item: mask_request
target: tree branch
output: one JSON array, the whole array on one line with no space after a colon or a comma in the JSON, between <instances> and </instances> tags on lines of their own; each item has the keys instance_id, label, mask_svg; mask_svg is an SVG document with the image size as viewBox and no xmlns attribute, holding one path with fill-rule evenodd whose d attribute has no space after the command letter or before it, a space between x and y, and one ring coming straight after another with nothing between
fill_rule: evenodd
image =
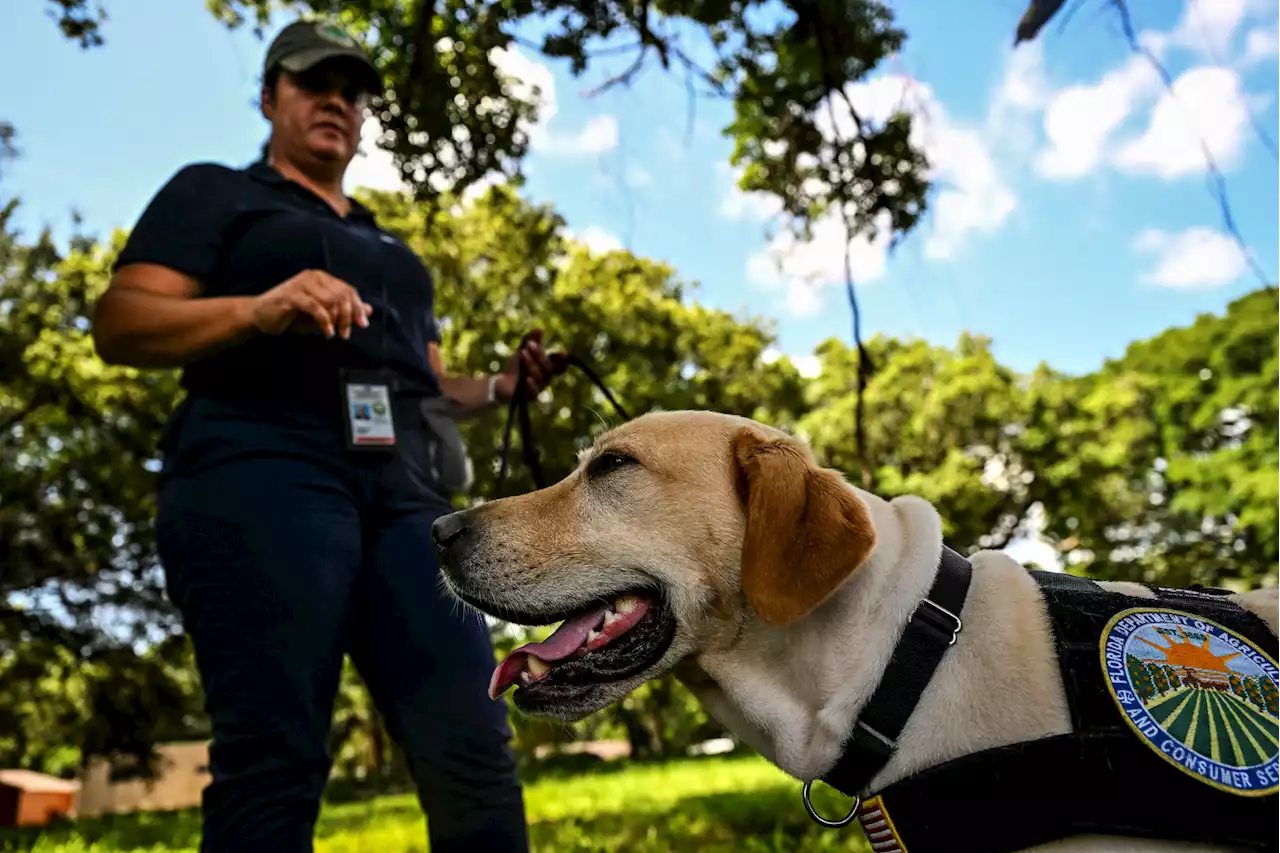
<instances>
[{"instance_id":1,"label":"tree branch","mask_svg":"<svg viewBox=\"0 0 1280 853\"><path fill-rule=\"evenodd\" d=\"M434 17L434 0L422 0L419 9L413 54L411 59L408 77L410 92L409 103L416 103L418 87L422 85L429 65L429 57L434 57L435 45L432 36L432 25Z\"/></svg>"}]
</instances>

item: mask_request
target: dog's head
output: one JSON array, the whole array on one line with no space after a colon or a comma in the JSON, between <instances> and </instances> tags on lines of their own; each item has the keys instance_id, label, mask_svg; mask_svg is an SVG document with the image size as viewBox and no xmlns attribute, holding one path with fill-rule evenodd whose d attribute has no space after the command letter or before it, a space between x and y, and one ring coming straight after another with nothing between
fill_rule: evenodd
<instances>
[{"instance_id":1,"label":"dog's head","mask_svg":"<svg viewBox=\"0 0 1280 853\"><path fill-rule=\"evenodd\" d=\"M433 529L449 591L489 615L526 626L565 622L547 641L518 649L495 670L490 690L494 697L515 683L514 701L523 711L572 720L616 702L642 683L667 672L685 658L732 645L749 619L785 627L821 605L870 555L876 539L867 507L836 472L819 468L803 442L750 420L708 412L672 412L644 415L605 434L582 457L576 470L557 484L529 494L498 500L441 518Z\"/></svg>"}]
</instances>

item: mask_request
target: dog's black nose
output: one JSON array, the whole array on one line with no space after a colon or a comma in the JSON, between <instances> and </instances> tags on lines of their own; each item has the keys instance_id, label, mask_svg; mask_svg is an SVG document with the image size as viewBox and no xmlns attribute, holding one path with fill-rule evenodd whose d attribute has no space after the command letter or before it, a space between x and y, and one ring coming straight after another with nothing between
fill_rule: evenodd
<instances>
[{"instance_id":1,"label":"dog's black nose","mask_svg":"<svg viewBox=\"0 0 1280 853\"><path fill-rule=\"evenodd\" d=\"M432 536L437 548L447 548L452 544L456 542L469 530L463 513L455 512L436 519L432 526Z\"/></svg>"}]
</instances>

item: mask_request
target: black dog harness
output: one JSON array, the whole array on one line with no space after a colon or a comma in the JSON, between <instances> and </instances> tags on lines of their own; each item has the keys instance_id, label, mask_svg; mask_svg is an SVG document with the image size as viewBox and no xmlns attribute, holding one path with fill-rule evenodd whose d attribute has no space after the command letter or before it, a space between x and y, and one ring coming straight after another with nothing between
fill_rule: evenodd
<instances>
[{"instance_id":1,"label":"black dog harness","mask_svg":"<svg viewBox=\"0 0 1280 853\"><path fill-rule=\"evenodd\" d=\"M1147 585L1153 599L1112 592L1089 580L1055 572L1032 571L1046 602L1072 722L1072 733L985 750L918 772L864 798L869 782L890 759L900 734L938 664L962 631L961 613L973 570L967 560L944 546L935 584L915 612L872 699L860 716L839 760L822 780L858 801L846 819L834 821L819 817L808 800L812 782L805 784L804 802L812 818L827 826L844 826L856 816L876 853L950 853L959 849L1005 853L1084 833L1233 845L1249 850L1277 850L1277 696L1276 637L1259 617L1223 598L1230 591L1200 588L1181 590Z\"/></svg>"}]
</instances>

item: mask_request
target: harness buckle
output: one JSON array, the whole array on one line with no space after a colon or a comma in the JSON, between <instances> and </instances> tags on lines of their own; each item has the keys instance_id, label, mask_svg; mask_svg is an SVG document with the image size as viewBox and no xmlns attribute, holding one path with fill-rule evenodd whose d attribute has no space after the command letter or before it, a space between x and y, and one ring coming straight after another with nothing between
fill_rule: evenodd
<instances>
[{"instance_id":1,"label":"harness buckle","mask_svg":"<svg viewBox=\"0 0 1280 853\"><path fill-rule=\"evenodd\" d=\"M922 603L930 606L953 624L945 626L944 630L950 630L950 638L947 644L949 646L954 645L958 638L958 634L963 630L963 624L961 619L955 614L928 598L923 598Z\"/></svg>"},{"instance_id":2,"label":"harness buckle","mask_svg":"<svg viewBox=\"0 0 1280 853\"><path fill-rule=\"evenodd\" d=\"M853 805L849 812L844 818L837 820L832 820L819 815L814 808L810 798L810 793L814 780L804 781L802 792L803 803L809 815L820 825L831 828L840 828L846 826L854 820L861 806L861 795L855 796Z\"/></svg>"}]
</instances>

